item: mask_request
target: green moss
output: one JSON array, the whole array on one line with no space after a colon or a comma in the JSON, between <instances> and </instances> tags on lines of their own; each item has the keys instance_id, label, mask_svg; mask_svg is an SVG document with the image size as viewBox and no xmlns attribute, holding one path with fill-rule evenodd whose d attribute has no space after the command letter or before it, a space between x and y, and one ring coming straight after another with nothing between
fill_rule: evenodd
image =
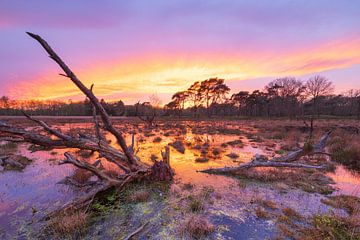
<instances>
[{"instance_id":1,"label":"green moss","mask_svg":"<svg viewBox=\"0 0 360 240\"><path fill-rule=\"evenodd\" d=\"M353 239L359 239L360 235L358 234L354 235L354 233L352 227L342 219L329 215L317 215L312 218L313 226L313 227L318 230L320 235L325 239L336 239L340 240Z\"/></svg>"}]
</instances>

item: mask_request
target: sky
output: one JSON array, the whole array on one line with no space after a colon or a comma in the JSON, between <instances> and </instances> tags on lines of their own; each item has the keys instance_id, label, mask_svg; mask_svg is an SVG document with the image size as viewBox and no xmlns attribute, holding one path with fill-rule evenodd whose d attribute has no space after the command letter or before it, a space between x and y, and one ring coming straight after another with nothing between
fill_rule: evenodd
<instances>
[{"instance_id":1,"label":"sky","mask_svg":"<svg viewBox=\"0 0 360 240\"><path fill-rule=\"evenodd\" d=\"M97 1L93 0L0 0L0 96L6 95L13 99L44 99L81 100L85 98L67 78L60 76L61 70L46 54L39 44L24 33L28 31L38 34L44 38L88 87L94 83L94 92L100 98L111 100L121 99L127 104L148 100L150 95L157 94L165 104L176 91L185 90L191 83L213 77L224 78L233 91L261 89L270 81L279 77L294 76L304 80L319 73L333 81L338 93L353 88L360 88L360 0L274 0L270 1L266 0L192 0L134 0L130 1L112 0Z\"/></svg>"}]
</instances>

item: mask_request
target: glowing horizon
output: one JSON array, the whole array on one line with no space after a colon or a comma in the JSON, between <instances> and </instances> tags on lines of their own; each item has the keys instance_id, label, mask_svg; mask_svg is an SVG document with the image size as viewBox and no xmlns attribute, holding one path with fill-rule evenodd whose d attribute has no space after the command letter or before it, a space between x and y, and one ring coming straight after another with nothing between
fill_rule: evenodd
<instances>
[{"instance_id":1,"label":"glowing horizon","mask_svg":"<svg viewBox=\"0 0 360 240\"><path fill-rule=\"evenodd\" d=\"M320 73L334 82L338 92L351 88L360 88L360 82L358 78L360 59L360 32L357 27L360 22L357 14L360 7L355 1L347 4L336 1L329 3L325 1L304 4L282 0L270 6L264 1L253 3L245 1L227 1L221 4L216 1L202 2L192 5L185 1L175 1L171 4L164 1L155 1L152 5L143 0L132 3L119 3L110 0L103 3L84 5L84 2L73 4L74 9L62 16L66 3L50 3L43 1L36 6L23 2L17 5L9 1L0 11L0 35L5 43L0 45L0 56L5 56L7 61L0 68L0 95L6 95L13 99L30 99L45 100L49 99L76 100L85 98L70 81L58 75L62 70L45 55L43 49L25 35L25 29L42 35L87 86L95 84L94 90L98 97L110 100L120 99L128 104L143 100L152 94L158 94L164 102L168 101L173 93L184 90L193 82L213 77L224 78L233 91L250 90L263 86L271 79L284 76L295 76L305 80L308 76ZM33 13L28 10L39 6L43 10L47 10L46 14L42 11ZM77 15L76 9L85 9L83 14ZM312 16L311 11L321 10L317 16ZM68 21L72 17L74 21Z\"/></svg>"}]
</instances>

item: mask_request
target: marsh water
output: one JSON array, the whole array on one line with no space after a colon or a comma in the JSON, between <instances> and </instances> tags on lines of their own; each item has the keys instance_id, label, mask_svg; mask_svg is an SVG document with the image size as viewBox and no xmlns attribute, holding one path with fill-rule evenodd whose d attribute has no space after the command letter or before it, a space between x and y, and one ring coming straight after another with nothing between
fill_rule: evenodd
<instances>
[{"instance_id":1,"label":"marsh water","mask_svg":"<svg viewBox=\"0 0 360 240\"><path fill-rule=\"evenodd\" d=\"M341 211L332 209L320 201L326 196L316 193L310 193L294 188L285 188L280 184L272 184L241 180L227 176L211 175L197 171L203 169L227 166L235 166L251 160L255 154L262 154L270 157L276 155L276 145L270 148L263 143L254 141L246 134L233 134L218 132L209 134L205 131L198 131L194 123L184 122L181 128L165 126L149 131L143 126L136 125L118 126L120 128L126 128L134 133L138 156L144 161L150 163L153 156L160 158L160 153L166 145L180 139L185 145L185 152L181 153L172 147L170 155L171 165L175 172L175 178L171 186L172 192L181 192L181 194L172 194L163 201L159 202L155 199L132 206L131 211L124 222L124 209L119 208L93 220L92 224L84 238L89 239L120 239L126 234L125 229L132 233L146 218L153 227L138 237L142 239L181 239L179 223L190 214L176 208L181 206L181 199L188 194L193 194L207 188L211 188L211 198L206 205L203 214L207 216L216 227L216 231L208 239L258 239L273 238L276 233L275 223L271 220L258 219L254 213L254 199L260 198L273 201L279 206L290 207L306 216L316 213L326 213L330 211ZM30 152L28 144L20 144L17 149L18 153L34 160L23 171L0 171L0 239L32 239L43 225L42 217L83 193L81 189L58 182L73 174L75 170L72 165L58 165L65 151L77 151L72 149ZM360 176L339 165L335 172L327 174L334 180L336 189L333 194L343 194L360 196ZM81 123L70 123L56 126L66 131L80 129L91 129L93 124ZM205 147L210 151L215 148L220 152L206 155L207 161L199 161L195 160L205 155L200 151ZM227 128L246 130L256 135L256 130L249 127L240 126L231 122ZM185 184L191 184L193 188L186 190L180 190ZM107 136L110 141L116 146L115 140ZM131 135L127 134L127 141L131 142ZM162 139L155 140L158 136ZM111 163L107 168L112 168ZM225 146L223 144L231 142Z\"/></svg>"}]
</instances>

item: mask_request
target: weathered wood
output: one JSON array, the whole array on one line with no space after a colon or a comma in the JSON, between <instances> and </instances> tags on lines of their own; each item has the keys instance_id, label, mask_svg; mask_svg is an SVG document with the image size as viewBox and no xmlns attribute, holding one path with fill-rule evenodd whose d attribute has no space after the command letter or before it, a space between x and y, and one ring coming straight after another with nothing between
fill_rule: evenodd
<instances>
[{"instance_id":1,"label":"weathered wood","mask_svg":"<svg viewBox=\"0 0 360 240\"><path fill-rule=\"evenodd\" d=\"M280 157L276 157L270 160L258 159L260 158L256 157L251 161L247 163L242 164L239 166L234 167L212 168L199 171L199 172L221 174L231 173L235 173L241 170L246 169L260 167L264 167L287 168L296 168L319 169L323 169L327 166L318 166L301 163L293 163L298 160L302 157L308 155L322 154L329 155L324 150L326 143L329 138L331 131L329 131L321 137L318 143L314 145L312 149L308 150L309 149L304 148L291 152L290 153Z\"/></svg>"},{"instance_id":2,"label":"weathered wood","mask_svg":"<svg viewBox=\"0 0 360 240\"><path fill-rule=\"evenodd\" d=\"M66 136L65 139L53 139L48 136L26 130L22 128L13 126L6 123L0 121L0 137L5 140L9 141L20 142L27 142L46 147L51 148L56 148L60 149L65 148L74 148L86 150L95 151L105 155L110 156L118 162L121 161L126 163L126 156L122 153L116 149L108 145L106 141L102 141L101 148L95 140L97 138L83 137L77 137L79 138L72 137L68 138L67 135L60 133L59 134ZM49 133L56 131L47 125ZM45 125L47 124L43 122Z\"/></svg>"},{"instance_id":3,"label":"weathered wood","mask_svg":"<svg viewBox=\"0 0 360 240\"><path fill-rule=\"evenodd\" d=\"M115 187L120 190L131 181L146 178L163 181L164 180L172 180L173 172L168 163L161 162L151 167L146 164L141 162L136 156L133 148L128 147L122 134L113 125L107 112L92 92L93 86L89 89L80 81L72 71L64 62L53 50L44 39L37 35L29 32L27 34L40 43L40 44L54 61L58 64L65 73L60 75L67 77L79 88L90 101L93 106L93 119L95 127L95 137L80 133L76 136L67 135L58 130L51 127L43 121L34 118L25 113L23 114L29 119L42 127L48 135L27 130L23 128L10 125L0 120L0 138L8 141L32 143L38 145L50 148L75 148L83 150L89 150L93 152L98 152L101 158L103 158L119 167L123 171L116 176L111 175L99 168L100 160L94 164L90 164L85 161L81 161L69 153L64 153L65 159L59 164L71 164L77 167L91 172L97 176L99 180L94 188L89 192L79 198L72 201L64 205L59 211L65 211L70 208L79 209L91 203L95 196L101 192L105 191L111 187ZM102 129L113 135L116 139L122 151L110 146L101 132L100 124L97 118L97 113L99 114L102 122ZM6 161L3 158L2 162Z\"/></svg>"},{"instance_id":4,"label":"weathered wood","mask_svg":"<svg viewBox=\"0 0 360 240\"><path fill-rule=\"evenodd\" d=\"M251 162L243 164L237 167L228 167L212 169L208 169L200 171L198 172L211 173L225 174L228 173L235 173L241 170L246 169L257 167L266 167L287 168L297 168L318 169L322 169L326 167L324 166L317 166L299 163L278 162L266 161L268 162L261 162L251 161Z\"/></svg>"},{"instance_id":5,"label":"weathered wood","mask_svg":"<svg viewBox=\"0 0 360 240\"><path fill-rule=\"evenodd\" d=\"M274 158L270 161L283 162L293 162L298 160L302 157L306 155L326 154L324 151L324 149L331 133L331 131L329 131L323 135L320 139L319 142L312 146L312 149L307 149L303 147L303 148L289 153L283 156Z\"/></svg>"},{"instance_id":6,"label":"weathered wood","mask_svg":"<svg viewBox=\"0 0 360 240\"><path fill-rule=\"evenodd\" d=\"M169 166L170 166L170 149L168 145L166 146L165 147L165 151L161 151L161 155L164 162L166 164Z\"/></svg>"},{"instance_id":7,"label":"weathered wood","mask_svg":"<svg viewBox=\"0 0 360 240\"><path fill-rule=\"evenodd\" d=\"M65 63L53 50L44 39L43 39L38 35L28 32L27 33L28 35L40 43L40 44L45 50L49 55L49 57L55 61L62 69L65 73L68 78L82 91L91 102L96 109L99 113L104 124L104 128L112 134L117 140L117 141L124 152L130 164L137 165L138 161L134 154L130 150L127 145L124 138L121 133L114 128L108 115L106 111L94 94L93 95L92 91L85 86Z\"/></svg>"},{"instance_id":8,"label":"weathered wood","mask_svg":"<svg viewBox=\"0 0 360 240\"><path fill-rule=\"evenodd\" d=\"M86 162L77 160L75 157L68 152L67 152L63 155L67 158L59 163L60 165L65 164L72 164L78 167L79 168L87 170L93 173L102 180L109 182L109 184L118 184L122 182L110 177L102 171L97 168L94 166Z\"/></svg>"}]
</instances>

